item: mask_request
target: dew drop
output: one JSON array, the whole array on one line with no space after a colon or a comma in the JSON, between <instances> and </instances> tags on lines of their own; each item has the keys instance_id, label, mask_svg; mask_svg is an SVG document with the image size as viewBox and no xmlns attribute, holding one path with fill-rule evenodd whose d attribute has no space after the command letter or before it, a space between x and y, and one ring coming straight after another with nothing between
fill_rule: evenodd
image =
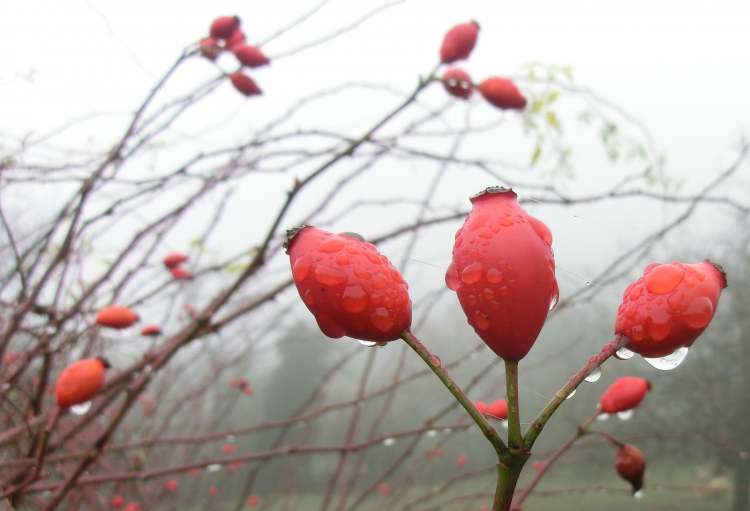
<instances>
[{"instance_id":1,"label":"dew drop","mask_svg":"<svg viewBox=\"0 0 750 511\"><path fill-rule=\"evenodd\" d=\"M373 341L357 340L357 342L361 345L365 347L372 347L377 345L377 342Z\"/></svg>"},{"instance_id":2,"label":"dew drop","mask_svg":"<svg viewBox=\"0 0 750 511\"><path fill-rule=\"evenodd\" d=\"M206 471L211 473L220 471L221 469L221 465L219 464L211 464L206 467Z\"/></svg>"},{"instance_id":3,"label":"dew drop","mask_svg":"<svg viewBox=\"0 0 750 511\"><path fill-rule=\"evenodd\" d=\"M585 381L592 383L596 382L601 378L602 372L600 367L597 367L591 371L585 378Z\"/></svg>"},{"instance_id":4,"label":"dew drop","mask_svg":"<svg viewBox=\"0 0 750 511\"><path fill-rule=\"evenodd\" d=\"M440 367L442 366L442 362L440 358L436 355L431 353L430 358L430 364L436 367Z\"/></svg>"},{"instance_id":5,"label":"dew drop","mask_svg":"<svg viewBox=\"0 0 750 511\"><path fill-rule=\"evenodd\" d=\"M664 294L669 293L675 289L682 280L684 276L684 270L678 266L669 264L663 264L655 267L645 276L644 280L649 291L656 294Z\"/></svg>"},{"instance_id":6,"label":"dew drop","mask_svg":"<svg viewBox=\"0 0 750 511\"><path fill-rule=\"evenodd\" d=\"M307 289L304 293L302 297L304 302L310 307L312 307L316 304L316 300L313 292L311 289Z\"/></svg>"},{"instance_id":7,"label":"dew drop","mask_svg":"<svg viewBox=\"0 0 750 511\"><path fill-rule=\"evenodd\" d=\"M629 420L633 417L634 413L635 412L631 409L632 410L620 411L622 412L617 412L617 417L621 420L625 421Z\"/></svg>"},{"instance_id":8,"label":"dew drop","mask_svg":"<svg viewBox=\"0 0 750 511\"><path fill-rule=\"evenodd\" d=\"M382 307L377 307L373 313L370 318L371 323L381 332L386 332L390 330L393 326L394 322L390 314L386 308Z\"/></svg>"},{"instance_id":9,"label":"dew drop","mask_svg":"<svg viewBox=\"0 0 750 511\"><path fill-rule=\"evenodd\" d=\"M549 305L548 312L552 312L557 306L559 302L559 289L557 284L555 281L554 286L553 292Z\"/></svg>"},{"instance_id":10,"label":"dew drop","mask_svg":"<svg viewBox=\"0 0 750 511\"><path fill-rule=\"evenodd\" d=\"M372 286L376 289L385 289L388 285L388 280L386 276L382 273L378 273L373 276L372 281Z\"/></svg>"},{"instance_id":11,"label":"dew drop","mask_svg":"<svg viewBox=\"0 0 750 511\"><path fill-rule=\"evenodd\" d=\"M292 270L293 277L295 282L299 283L303 281L308 277L310 270L311 265L310 261L307 257L303 256L295 261Z\"/></svg>"},{"instance_id":12,"label":"dew drop","mask_svg":"<svg viewBox=\"0 0 750 511\"><path fill-rule=\"evenodd\" d=\"M365 251L365 255L370 262L377 265L381 264L381 260L377 252L369 250Z\"/></svg>"},{"instance_id":13,"label":"dew drop","mask_svg":"<svg viewBox=\"0 0 750 511\"><path fill-rule=\"evenodd\" d=\"M597 420L602 422L606 421L610 418L610 414L605 413L601 413L597 416Z\"/></svg>"},{"instance_id":14,"label":"dew drop","mask_svg":"<svg viewBox=\"0 0 750 511\"><path fill-rule=\"evenodd\" d=\"M567 395L565 399L568 400L574 397L577 391L577 389L574 389L571 393Z\"/></svg>"},{"instance_id":15,"label":"dew drop","mask_svg":"<svg viewBox=\"0 0 750 511\"><path fill-rule=\"evenodd\" d=\"M623 346L616 351L615 356L617 358L620 360L627 360L633 357L634 356L634 352Z\"/></svg>"},{"instance_id":16,"label":"dew drop","mask_svg":"<svg viewBox=\"0 0 750 511\"><path fill-rule=\"evenodd\" d=\"M473 324L477 329L482 330L487 330L491 324L488 316L481 311L480 310L476 310L473 317Z\"/></svg>"},{"instance_id":17,"label":"dew drop","mask_svg":"<svg viewBox=\"0 0 750 511\"><path fill-rule=\"evenodd\" d=\"M343 252L336 255L336 264L340 266L347 266L349 263L349 256L345 253Z\"/></svg>"},{"instance_id":18,"label":"dew drop","mask_svg":"<svg viewBox=\"0 0 750 511\"><path fill-rule=\"evenodd\" d=\"M667 371L677 368L685 359L688 353L689 349L683 346L679 348L671 354L664 357L652 358L643 357L650 365L657 369Z\"/></svg>"},{"instance_id":19,"label":"dew drop","mask_svg":"<svg viewBox=\"0 0 750 511\"><path fill-rule=\"evenodd\" d=\"M461 274L461 281L467 284L473 284L481 280L482 276L482 272L483 268L481 262L475 262L465 267Z\"/></svg>"},{"instance_id":20,"label":"dew drop","mask_svg":"<svg viewBox=\"0 0 750 511\"><path fill-rule=\"evenodd\" d=\"M684 322L688 327L696 329L703 328L711 321L713 314L713 305L711 301L708 297L702 296L693 299L683 313L682 317Z\"/></svg>"},{"instance_id":21,"label":"dew drop","mask_svg":"<svg viewBox=\"0 0 750 511\"><path fill-rule=\"evenodd\" d=\"M85 415L90 409L92 405L92 401L87 401L85 402L71 406L70 409L71 413L78 415Z\"/></svg>"},{"instance_id":22,"label":"dew drop","mask_svg":"<svg viewBox=\"0 0 750 511\"><path fill-rule=\"evenodd\" d=\"M394 445L396 441L394 438L390 437L386 438L385 438L382 443L384 447L389 447Z\"/></svg>"},{"instance_id":23,"label":"dew drop","mask_svg":"<svg viewBox=\"0 0 750 511\"><path fill-rule=\"evenodd\" d=\"M511 226L513 223L513 218L510 216L505 216L507 217L503 217L500 221L500 224L506 227Z\"/></svg>"},{"instance_id":24,"label":"dew drop","mask_svg":"<svg viewBox=\"0 0 750 511\"><path fill-rule=\"evenodd\" d=\"M355 285L346 287L342 295L342 305L344 310L350 313L355 314L359 313L366 309L368 303L368 299L366 294L362 287Z\"/></svg>"},{"instance_id":25,"label":"dew drop","mask_svg":"<svg viewBox=\"0 0 750 511\"><path fill-rule=\"evenodd\" d=\"M637 500L641 500L644 496L644 492L642 489L637 491L633 494L633 498Z\"/></svg>"},{"instance_id":26,"label":"dew drop","mask_svg":"<svg viewBox=\"0 0 750 511\"><path fill-rule=\"evenodd\" d=\"M495 268L489 268L486 273L486 279L489 283L496 284L503 282L503 273L499 270Z\"/></svg>"},{"instance_id":27,"label":"dew drop","mask_svg":"<svg viewBox=\"0 0 750 511\"><path fill-rule=\"evenodd\" d=\"M332 235L321 242L319 248L321 252L328 253L332 253L337 252L344 247L344 242L340 237L336 235Z\"/></svg>"},{"instance_id":28,"label":"dew drop","mask_svg":"<svg viewBox=\"0 0 750 511\"><path fill-rule=\"evenodd\" d=\"M429 438L433 438L437 436L438 433L437 430L431 429L426 432L426 436Z\"/></svg>"},{"instance_id":29,"label":"dew drop","mask_svg":"<svg viewBox=\"0 0 750 511\"><path fill-rule=\"evenodd\" d=\"M456 291L461 287L461 282L456 269L455 265L452 261L446 272L445 279L446 284L449 289Z\"/></svg>"},{"instance_id":30,"label":"dew drop","mask_svg":"<svg viewBox=\"0 0 750 511\"><path fill-rule=\"evenodd\" d=\"M502 428L507 430L508 428L508 421L506 420L502 420L500 423L500 424Z\"/></svg>"},{"instance_id":31,"label":"dew drop","mask_svg":"<svg viewBox=\"0 0 750 511\"><path fill-rule=\"evenodd\" d=\"M337 286L343 284L346 280L346 273L341 270L323 265L317 265L314 271L315 279L321 284L328 286Z\"/></svg>"}]
</instances>

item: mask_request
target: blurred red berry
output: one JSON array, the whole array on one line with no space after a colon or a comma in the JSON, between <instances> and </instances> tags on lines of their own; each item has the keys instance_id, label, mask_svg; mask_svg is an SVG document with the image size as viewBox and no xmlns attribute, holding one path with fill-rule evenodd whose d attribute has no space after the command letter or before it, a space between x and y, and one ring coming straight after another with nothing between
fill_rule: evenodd
<instances>
[{"instance_id":1,"label":"blurred red berry","mask_svg":"<svg viewBox=\"0 0 750 511\"><path fill-rule=\"evenodd\" d=\"M229 74L232 85L241 93L246 96L253 96L262 94L261 90L253 79L240 71Z\"/></svg>"},{"instance_id":2,"label":"blurred red berry","mask_svg":"<svg viewBox=\"0 0 750 511\"><path fill-rule=\"evenodd\" d=\"M96 319L96 323L101 326L117 329L124 329L129 327L139 321L139 316L128 307L114 305L110 305L100 310L97 315Z\"/></svg>"},{"instance_id":3,"label":"blurred red berry","mask_svg":"<svg viewBox=\"0 0 750 511\"><path fill-rule=\"evenodd\" d=\"M200 41L199 48L201 55L206 58L212 61L216 60L221 53L222 49L219 45L217 39L211 38L205 38Z\"/></svg>"},{"instance_id":4,"label":"blurred red berry","mask_svg":"<svg viewBox=\"0 0 750 511\"><path fill-rule=\"evenodd\" d=\"M378 485L377 488L378 491L382 496L387 497L391 495L391 486L387 483L383 482Z\"/></svg>"},{"instance_id":5,"label":"blurred red berry","mask_svg":"<svg viewBox=\"0 0 750 511\"><path fill-rule=\"evenodd\" d=\"M234 471L238 470L244 466L244 462L240 461L235 461L228 464L228 468L230 471Z\"/></svg>"},{"instance_id":6,"label":"blurred red berry","mask_svg":"<svg viewBox=\"0 0 750 511\"><path fill-rule=\"evenodd\" d=\"M639 449L633 445L629 444L624 444L619 449L616 456L615 465L617 471L620 476L631 484L633 493L635 493L643 487L643 482L646 465L645 458Z\"/></svg>"},{"instance_id":7,"label":"blurred red berry","mask_svg":"<svg viewBox=\"0 0 750 511\"><path fill-rule=\"evenodd\" d=\"M264 66L269 64L269 60L261 50L257 47L245 44L240 45L236 45L232 51L241 64L248 67L253 68Z\"/></svg>"},{"instance_id":8,"label":"blurred red berry","mask_svg":"<svg viewBox=\"0 0 750 511\"><path fill-rule=\"evenodd\" d=\"M230 51L235 49L235 47L239 46L244 44L246 40L246 36L241 30L237 29L225 40L225 47L229 49Z\"/></svg>"},{"instance_id":9,"label":"blurred red berry","mask_svg":"<svg viewBox=\"0 0 750 511\"><path fill-rule=\"evenodd\" d=\"M174 279L179 280L188 280L192 278L192 273L188 270L181 266L177 266L170 269L170 271Z\"/></svg>"},{"instance_id":10,"label":"blurred red berry","mask_svg":"<svg viewBox=\"0 0 750 511\"><path fill-rule=\"evenodd\" d=\"M383 342L393 341L411 325L411 304L407 285L399 272L386 257L380 254L375 246L349 235L331 233L317 228L305 227L290 231L287 244L293 276L297 289L305 304L312 313L324 334L332 338L347 336L366 341Z\"/></svg>"},{"instance_id":11,"label":"blurred red berry","mask_svg":"<svg viewBox=\"0 0 750 511\"><path fill-rule=\"evenodd\" d=\"M465 454L461 454L457 457L456 464L458 468L462 468L466 465L467 461L467 457Z\"/></svg>"},{"instance_id":12,"label":"blurred red berry","mask_svg":"<svg viewBox=\"0 0 750 511\"><path fill-rule=\"evenodd\" d=\"M479 413L486 416L487 414L487 409L488 405L483 401L475 401L473 404Z\"/></svg>"},{"instance_id":13,"label":"blurred red berry","mask_svg":"<svg viewBox=\"0 0 750 511\"><path fill-rule=\"evenodd\" d=\"M116 508L122 507L125 503L125 499L120 495L116 495L111 499L110 503L111 507Z\"/></svg>"},{"instance_id":14,"label":"blurred red berry","mask_svg":"<svg viewBox=\"0 0 750 511\"><path fill-rule=\"evenodd\" d=\"M235 16L220 16L212 21L209 32L211 37L219 39L225 39L229 37L239 28L241 21L239 17Z\"/></svg>"},{"instance_id":15,"label":"blurred red berry","mask_svg":"<svg viewBox=\"0 0 750 511\"><path fill-rule=\"evenodd\" d=\"M453 27L445 34L440 51L441 62L447 64L460 60L468 58L472 51L476 43L479 30L479 24L474 21L469 21L471 22L459 24Z\"/></svg>"},{"instance_id":16,"label":"blurred red berry","mask_svg":"<svg viewBox=\"0 0 750 511\"><path fill-rule=\"evenodd\" d=\"M218 488L215 486L210 486L208 490L209 493L212 497L217 495L218 493Z\"/></svg>"},{"instance_id":17,"label":"blurred red berry","mask_svg":"<svg viewBox=\"0 0 750 511\"><path fill-rule=\"evenodd\" d=\"M257 508L260 503L260 497L256 495L252 495L248 498L247 502L247 506L250 508Z\"/></svg>"},{"instance_id":18,"label":"blurred red berry","mask_svg":"<svg viewBox=\"0 0 750 511\"><path fill-rule=\"evenodd\" d=\"M237 451L237 445L235 444L227 443L222 446L221 451L223 454L228 455L232 455L236 453Z\"/></svg>"},{"instance_id":19,"label":"blurred red berry","mask_svg":"<svg viewBox=\"0 0 750 511\"><path fill-rule=\"evenodd\" d=\"M141 332L141 336L151 337L161 335L161 328L157 325L150 324L152 325L147 325L142 328Z\"/></svg>"},{"instance_id":20,"label":"blurred red berry","mask_svg":"<svg viewBox=\"0 0 750 511\"><path fill-rule=\"evenodd\" d=\"M491 77L481 82L477 87L482 96L491 104L502 109L514 109L521 110L525 108L526 104L526 100L517 87L511 80L499 77Z\"/></svg>"},{"instance_id":21,"label":"blurred red berry","mask_svg":"<svg viewBox=\"0 0 750 511\"><path fill-rule=\"evenodd\" d=\"M59 407L65 408L89 401L97 394L104 384L106 370L109 366L105 360L100 358L81 359L69 365L64 369L56 381L55 390L56 400Z\"/></svg>"},{"instance_id":22,"label":"blurred red berry","mask_svg":"<svg viewBox=\"0 0 750 511\"><path fill-rule=\"evenodd\" d=\"M511 189L495 188L488 189L472 198L473 209L455 236L452 261L446 273L446 282L449 288L455 291L469 323L492 350L505 359L518 361L523 358L531 348L558 296L551 233L543 223L525 212L518 203L516 195Z\"/></svg>"},{"instance_id":23,"label":"blurred red berry","mask_svg":"<svg viewBox=\"0 0 750 511\"><path fill-rule=\"evenodd\" d=\"M168 491L173 493L177 491L178 487L178 481L173 479L172 479L165 481L163 485L164 489Z\"/></svg>"},{"instance_id":24,"label":"blurred red berry","mask_svg":"<svg viewBox=\"0 0 750 511\"><path fill-rule=\"evenodd\" d=\"M431 449L426 452L426 458L431 459L444 456L444 450L441 448L437 447L432 449Z\"/></svg>"},{"instance_id":25,"label":"blurred red berry","mask_svg":"<svg viewBox=\"0 0 750 511\"><path fill-rule=\"evenodd\" d=\"M686 264L676 261L669 264L652 264L645 268L643 276L625 289L622 302L618 309L614 331L630 339L627 348L646 357L663 357L682 347L690 347L713 319L721 290L727 286L726 276L721 267L708 261L692 264Z\"/></svg>"},{"instance_id":26,"label":"blurred red berry","mask_svg":"<svg viewBox=\"0 0 750 511\"><path fill-rule=\"evenodd\" d=\"M188 256L182 253L178 252L174 252L167 255L163 260L163 264L169 269L177 267L184 263L188 260Z\"/></svg>"},{"instance_id":27,"label":"blurred red berry","mask_svg":"<svg viewBox=\"0 0 750 511\"><path fill-rule=\"evenodd\" d=\"M141 511L141 509L142 509L140 504L135 502L132 502L127 504L127 506L122 510L125 511Z\"/></svg>"},{"instance_id":28,"label":"blurred red berry","mask_svg":"<svg viewBox=\"0 0 750 511\"><path fill-rule=\"evenodd\" d=\"M187 471L187 472L191 477L195 478L201 475L201 470L197 468L192 468Z\"/></svg>"},{"instance_id":29,"label":"blurred red berry","mask_svg":"<svg viewBox=\"0 0 750 511\"><path fill-rule=\"evenodd\" d=\"M650 382L646 379L638 377L627 376L619 378L612 383L601 396L600 401L600 408L601 412L610 414L630 410L638 406L651 388Z\"/></svg>"},{"instance_id":30,"label":"blurred red berry","mask_svg":"<svg viewBox=\"0 0 750 511\"><path fill-rule=\"evenodd\" d=\"M463 99L467 99L471 97L473 90L473 85L469 74L464 70L457 68L451 68L446 70L442 78L442 82L445 89L450 95Z\"/></svg>"},{"instance_id":31,"label":"blurred red berry","mask_svg":"<svg viewBox=\"0 0 750 511\"><path fill-rule=\"evenodd\" d=\"M542 471L546 466L546 461L536 460L532 462L532 468L537 471Z\"/></svg>"},{"instance_id":32,"label":"blurred red berry","mask_svg":"<svg viewBox=\"0 0 750 511\"><path fill-rule=\"evenodd\" d=\"M507 403L505 399L499 399L487 405L485 413L486 416L499 420L506 420L508 416L508 407Z\"/></svg>"}]
</instances>

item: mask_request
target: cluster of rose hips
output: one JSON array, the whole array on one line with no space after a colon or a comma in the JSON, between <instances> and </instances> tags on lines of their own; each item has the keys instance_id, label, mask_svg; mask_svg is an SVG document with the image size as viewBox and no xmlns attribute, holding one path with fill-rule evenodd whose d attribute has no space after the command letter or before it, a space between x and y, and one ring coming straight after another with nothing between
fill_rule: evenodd
<instances>
[{"instance_id":1,"label":"cluster of rose hips","mask_svg":"<svg viewBox=\"0 0 750 511\"><path fill-rule=\"evenodd\" d=\"M241 93L246 96L261 95L262 91L255 81L247 74L243 72L243 68L258 68L269 64L269 60L260 48L246 43L246 37L240 26L242 21L236 16L222 16L217 18L211 23L208 37L201 40L199 45L200 53L209 60L214 61L224 52L231 52L236 58L241 66L239 70L228 75L233 86Z\"/></svg>"},{"instance_id":2,"label":"cluster of rose hips","mask_svg":"<svg viewBox=\"0 0 750 511\"><path fill-rule=\"evenodd\" d=\"M442 82L445 89L451 95L461 99L469 99L475 87L486 100L494 106L503 109L512 109L523 110L526 105L526 100L512 81L508 79L496 76L488 78L475 86L468 72L458 67L451 67L443 73ZM458 61L468 59L476 43L480 27L478 23L473 21L453 26L445 35L440 50L440 59L443 64L452 64Z\"/></svg>"}]
</instances>

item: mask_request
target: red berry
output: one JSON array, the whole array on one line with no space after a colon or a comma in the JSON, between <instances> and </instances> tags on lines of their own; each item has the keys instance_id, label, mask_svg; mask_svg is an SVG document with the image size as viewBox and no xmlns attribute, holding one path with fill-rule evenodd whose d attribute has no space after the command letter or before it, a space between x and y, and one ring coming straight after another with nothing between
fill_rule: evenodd
<instances>
[{"instance_id":1,"label":"red berry","mask_svg":"<svg viewBox=\"0 0 750 511\"><path fill-rule=\"evenodd\" d=\"M222 49L219 45L217 40L213 38L205 38L200 41L199 47L202 56L212 61L213 61L222 53Z\"/></svg>"},{"instance_id":2,"label":"red berry","mask_svg":"<svg viewBox=\"0 0 750 511\"><path fill-rule=\"evenodd\" d=\"M236 453L237 452L237 448L236 444L232 444L228 443L222 446L221 451L223 454L228 455L232 455Z\"/></svg>"},{"instance_id":3,"label":"red berry","mask_svg":"<svg viewBox=\"0 0 750 511\"><path fill-rule=\"evenodd\" d=\"M241 21L239 17L235 16L222 16L215 19L211 24L209 33L211 37L218 39L225 39L229 37L239 28Z\"/></svg>"},{"instance_id":4,"label":"red berry","mask_svg":"<svg viewBox=\"0 0 750 511\"><path fill-rule=\"evenodd\" d=\"M120 495L116 495L111 499L110 503L111 507L116 508L118 508L124 505L125 501L125 499Z\"/></svg>"},{"instance_id":5,"label":"red berry","mask_svg":"<svg viewBox=\"0 0 750 511\"><path fill-rule=\"evenodd\" d=\"M473 90L473 86L469 74L464 70L457 68L449 68L444 74L442 80L443 85L446 91L453 96L463 99L467 99L471 97Z\"/></svg>"},{"instance_id":6,"label":"red berry","mask_svg":"<svg viewBox=\"0 0 750 511\"><path fill-rule=\"evenodd\" d=\"M257 508L260 502L260 497L256 495L252 495L248 498L247 502L247 506L250 508Z\"/></svg>"},{"instance_id":7,"label":"red berry","mask_svg":"<svg viewBox=\"0 0 750 511\"><path fill-rule=\"evenodd\" d=\"M161 328L157 325L152 325L154 324L150 325L147 325L142 328L141 333L142 336L150 337L157 336L161 334Z\"/></svg>"},{"instance_id":8,"label":"red berry","mask_svg":"<svg viewBox=\"0 0 750 511\"><path fill-rule=\"evenodd\" d=\"M483 401L475 401L473 404L479 413L485 416L487 415L487 411L488 405Z\"/></svg>"},{"instance_id":9,"label":"red berry","mask_svg":"<svg viewBox=\"0 0 750 511\"><path fill-rule=\"evenodd\" d=\"M385 483L380 483L377 487L378 492L383 496L386 497L390 496L391 492L391 486L387 483L383 482Z\"/></svg>"},{"instance_id":10,"label":"red berry","mask_svg":"<svg viewBox=\"0 0 750 511\"><path fill-rule=\"evenodd\" d=\"M201 470L197 468L192 468L187 471L187 472L191 477L195 478L201 475Z\"/></svg>"},{"instance_id":11,"label":"red berry","mask_svg":"<svg viewBox=\"0 0 750 511\"><path fill-rule=\"evenodd\" d=\"M638 448L630 444L624 444L619 449L616 456L615 465L617 471L620 476L631 484L633 493L635 493L643 487L643 481L646 464L644 456Z\"/></svg>"},{"instance_id":12,"label":"red berry","mask_svg":"<svg viewBox=\"0 0 750 511\"><path fill-rule=\"evenodd\" d=\"M320 328L324 334L332 338L347 336L366 341L383 342L392 341L399 338L401 332L409 328L411 323L411 304L407 285L398 271L373 245L351 236L331 233L317 228L305 226L298 230L290 230L287 245L293 276L297 289L305 304L315 317Z\"/></svg>"},{"instance_id":13,"label":"red berry","mask_svg":"<svg viewBox=\"0 0 750 511\"><path fill-rule=\"evenodd\" d=\"M508 406L506 400L500 399L493 402L487 405L485 415L491 418L499 420L506 420L508 416Z\"/></svg>"},{"instance_id":14,"label":"red berry","mask_svg":"<svg viewBox=\"0 0 750 511\"><path fill-rule=\"evenodd\" d=\"M172 479L165 481L163 485L165 490L166 490L173 493L177 491L178 487L178 481L173 479Z\"/></svg>"},{"instance_id":15,"label":"red berry","mask_svg":"<svg viewBox=\"0 0 750 511\"><path fill-rule=\"evenodd\" d=\"M638 406L651 388L650 382L644 378L629 376L616 379L602 395L600 399L600 408L601 412L610 414L630 410Z\"/></svg>"},{"instance_id":16,"label":"red berry","mask_svg":"<svg viewBox=\"0 0 750 511\"><path fill-rule=\"evenodd\" d=\"M188 260L188 256L182 253L178 252L174 252L167 255L163 260L163 264L169 269L179 266L184 263Z\"/></svg>"},{"instance_id":17,"label":"red berry","mask_svg":"<svg viewBox=\"0 0 750 511\"><path fill-rule=\"evenodd\" d=\"M62 409L91 400L99 391L104 383L106 370L109 366L105 360L100 358L93 358L80 360L71 364L64 369L56 381L55 392L57 403Z\"/></svg>"},{"instance_id":18,"label":"red berry","mask_svg":"<svg viewBox=\"0 0 750 511\"><path fill-rule=\"evenodd\" d=\"M179 280L188 280L192 278L192 273L188 270L180 266L176 266L178 267L171 268L170 271L174 279Z\"/></svg>"},{"instance_id":19,"label":"red berry","mask_svg":"<svg viewBox=\"0 0 750 511\"><path fill-rule=\"evenodd\" d=\"M472 20L471 22L459 24L453 27L445 34L440 51L441 62L447 64L460 60L468 58L476 43L479 30L479 24Z\"/></svg>"},{"instance_id":20,"label":"red berry","mask_svg":"<svg viewBox=\"0 0 750 511\"><path fill-rule=\"evenodd\" d=\"M234 50L236 46L244 44L246 40L246 36L241 30L237 29L225 40L225 47L230 50Z\"/></svg>"},{"instance_id":21,"label":"red berry","mask_svg":"<svg viewBox=\"0 0 750 511\"><path fill-rule=\"evenodd\" d=\"M217 495L218 493L218 488L215 486L210 486L208 490L210 495L212 496L212 497Z\"/></svg>"},{"instance_id":22,"label":"red berry","mask_svg":"<svg viewBox=\"0 0 750 511\"><path fill-rule=\"evenodd\" d=\"M455 291L470 324L489 347L498 355L509 360L520 360L528 353L535 341L558 294L555 272L551 233L543 223L525 212L517 202L516 194L509 189L495 187L486 190L471 199L473 207L464 224L456 234L452 261L446 273L446 282L449 288Z\"/></svg>"},{"instance_id":23,"label":"red berry","mask_svg":"<svg viewBox=\"0 0 750 511\"><path fill-rule=\"evenodd\" d=\"M482 95L488 102L497 107L503 109L516 109L521 110L525 108L526 104L526 100L515 85L511 80L499 77L491 77L481 82L477 88Z\"/></svg>"},{"instance_id":24,"label":"red berry","mask_svg":"<svg viewBox=\"0 0 750 511\"><path fill-rule=\"evenodd\" d=\"M269 60L259 48L250 45L242 44L243 45L238 45L233 48L233 52L242 65L254 68L263 66L269 64Z\"/></svg>"},{"instance_id":25,"label":"red berry","mask_svg":"<svg viewBox=\"0 0 750 511\"><path fill-rule=\"evenodd\" d=\"M125 511L141 511L141 509L142 509L140 504L135 502L132 502L127 504L127 506L122 510Z\"/></svg>"},{"instance_id":26,"label":"red berry","mask_svg":"<svg viewBox=\"0 0 750 511\"><path fill-rule=\"evenodd\" d=\"M546 461L536 460L532 462L532 468L537 471L542 471L546 466Z\"/></svg>"},{"instance_id":27,"label":"red berry","mask_svg":"<svg viewBox=\"0 0 750 511\"><path fill-rule=\"evenodd\" d=\"M139 321L139 316L129 308L123 306L111 305L100 310L96 318L96 323L101 326L117 329L124 329L129 327Z\"/></svg>"},{"instance_id":28,"label":"red berry","mask_svg":"<svg viewBox=\"0 0 750 511\"><path fill-rule=\"evenodd\" d=\"M630 339L627 348L646 357L662 357L670 354L681 347L690 347L709 324L714 315L721 290L727 286L726 276L720 267L708 261L692 264L684 264L676 261L669 264L652 264L645 269L643 276L625 290L622 302L618 309L614 331Z\"/></svg>"},{"instance_id":29,"label":"red berry","mask_svg":"<svg viewBox=\"0 0 750 511\"><path fill-rule=\"evenodd\" d=\"M456 464L458 468L462 468L466 465L467 461L467 457L465 454L461 454L457 457Z\"/></svg>"},{"instance_id":30,"label":"red berry","mask_svg":"<svg viewBox=\"0 0 750 511\"><path fill-rule=\"evenodd\" d=\"M245 96L250 96L263 94L261 90L253 79L240 71L238 71L229 75L232 85Z\"/></svg>"}]
</instances>

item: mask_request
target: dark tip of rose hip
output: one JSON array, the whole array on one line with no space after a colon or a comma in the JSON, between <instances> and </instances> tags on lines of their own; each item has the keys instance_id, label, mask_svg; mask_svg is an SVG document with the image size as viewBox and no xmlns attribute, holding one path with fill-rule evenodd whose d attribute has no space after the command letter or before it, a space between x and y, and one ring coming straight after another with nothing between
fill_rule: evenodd
<instances>
[{"instance_id":1,"label":"dark tip of rose hip","mask_svg":"<svg viewBox=\"0 0 750 511\"><path fill-rule=\"evenodd\" d=\"M111 368L111 365L106 358L102 357L97 357L97 361L98 359L102 365L107 369Z\"/></svg>"},{"instance_id":2,"label":"dark tip of rose hip","mask_svg":"<svg viewBox=\"0 0 750 511\"><path fill-rule=\"evenodd\" d=\"M304 224L297 227L286 230L283 246L284 250L288 254L290 249L291 243L298 234L304 229L311 226Z\"/></svg>"},{"instance_id":3,"label":"dark tip of rose hip","mask_svg":"<svg viewBox=\"0 0 750 511\"><path fill-rule=\"evenodd\" d=\"M338 235L354 239L359 241L364 242L366 241L364 237L361 235L357 233L353 232L342 232Z\"/></svg>"},{"instance_id":4,"label":"dark tip of rose hip","mask_svg":"<svg viewBox=\"0 0 750 511\"><path fill-rule=\"evenodd\" d=\"M477 28L478 30L481 29L481 25L475 20L470 20L470 23L474 24Z\"/></svg>"},{"instance_id":5,"label":"dark tip of rose hip","mask_svg":"<svg viewBox=\"0 0 750 511\"><path fill-rule=\"evenodd\" d=\"M646 380L647 388L649 391L653 389L653 385L651 381L647 379Z\"/></svg>"},{"instance_id":6,"label":"dark tip of rose hip","mask_svg":"<svg viewBox=\"0 0 750 511\"><path fill-rule=\"evenodd\" d=\"M233 19L237 22L238 28L241 24L241 18L239 16L235 15L234 14Z\"/></svg>"},{"instance_id":7,"label":"dark tip of rose hip","mask_svg":"<svg viewBox=\"0 0 750 511\"><path fill-rule=\"evenodd\" d=\"M475 200L487 195L496 194L505 194L509 193L516 197L515 192L510 188L499 186L491 186L474 195L470 197L470 201L474 202Z\"/></svg>"},{"instance_id":8,"label":"dark tip of rose hip","mask_svg":"<svg viewBox=\"0 0 750 511\"><path fill-rule=\"evenodd\" d=\"M708 259L704 261L712 265L719 273L721 277L722 281L722 286L721 284L722 289L726 288L728 285L728 281L726 272L721 265L712 261Z\"/></svg>"}]
</instances>

